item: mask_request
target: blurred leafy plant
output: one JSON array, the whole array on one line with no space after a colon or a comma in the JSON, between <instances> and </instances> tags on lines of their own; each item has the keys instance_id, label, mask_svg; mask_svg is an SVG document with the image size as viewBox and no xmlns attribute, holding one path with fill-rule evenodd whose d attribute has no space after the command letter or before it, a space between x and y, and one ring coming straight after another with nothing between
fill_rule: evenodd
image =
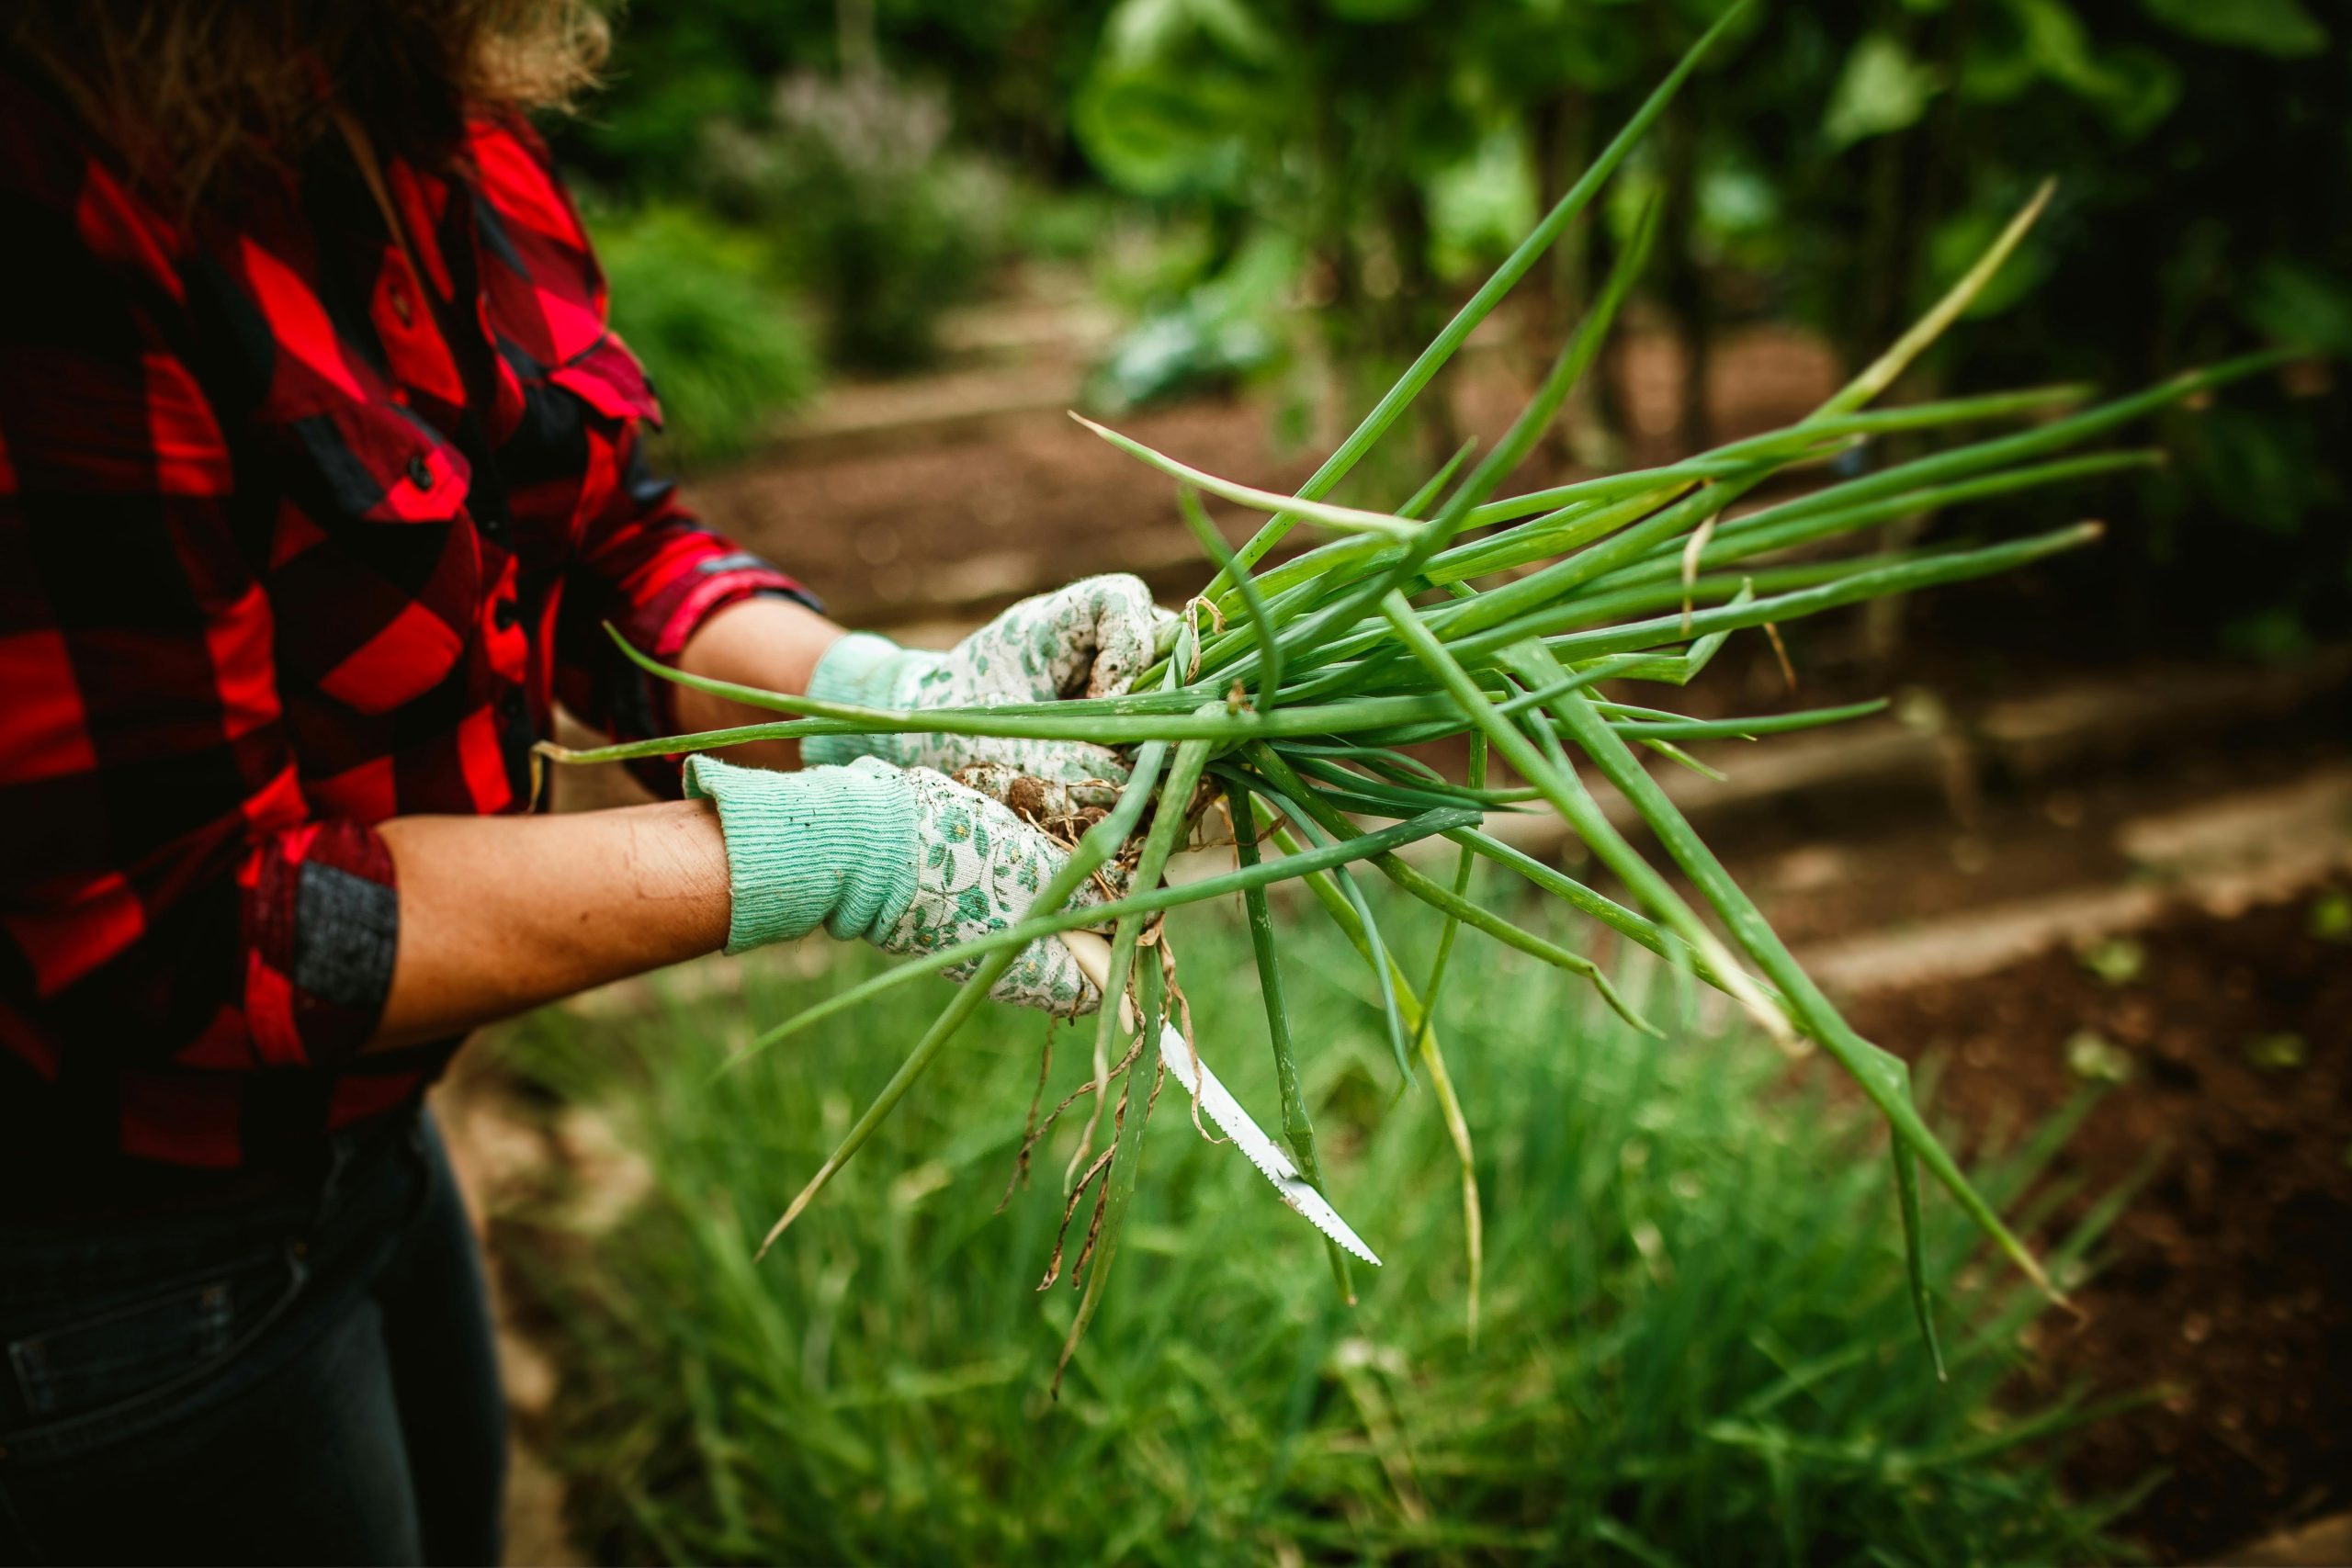
<instances>
[{"instance_id":1,"label":"blurred leafy plant","mask_svg":"<svg viewBox=\"0 0 2352 1568\"><path fill-rule=\"evenodd\" d=\"M2340 106L2352 100L2352 28L2301 0L1826 0L1769 7L1742 22L1623 181L1623 213L1655 190L1668 202L1651 303L1684 337L1682 448L1709 444L1705 389L1719 330L1758 314L1810 320L1856 365L1951 281L2043 176L2060 181L2050 220L1973 309L1981 324L1930 357L1915 396L2052 378L2140 379L2271 341L2352 355L2352 143ZM1225 238L1203 274L1211 277L1269 228L1292 237L1322 349L1352 372L1338 383L1351 416L1397 348L1426 337L1428 303L1510 227L1491 216L1556 193L1589 156L1591 128L1615 124L1724 0L1543 0L1447 7L1421 0L1117 0L1072 112L1081 145L1108 180L1167 206L1207 213ZM2176 468L2115 497L2130 526L2100 565L2055 568L2057 591L2098 610L2043 629L2129 646L2204 639L2223 649L2285 656L2352 622L2352 543L2342 527L2352 405L2326 367L2285 376L2222 420L2176 423ZM1613 241L1605 229L1534 280L1557 320L1572 319ZM1616 425L1603 379L1601 405L1569 421L1607 444ZM1423 457L1452 447L1438 427Z\"/></svg>"},{"instance_id":2,"label":"blurred leafy plant","mask_svg":"<svg viewBox=\"0 0 2352 1568\"><path fill-rule=\"evenodd\" d=\"M1082 399L1090 408L1110 414L1205 389L1226 387L1266 371L1283 360L1287 334L1283 320L1297 268L1296 250L1283 234L1264 234L1250 242L1213 277L1157 302L1117 340L1091 374Z\"/></svg>"},{"instance_id":3,"label":"blurred leafy plant","mask_svg":"<svg viewBox=\"0 0 2352 1568\"><path fill-rule=\"evenodd\" d=\"M2310 908L2307 930L2317 940L2334 942L2352 942L2352 894L2341 889L2331 889L2314 899Z\"/></svg>"},{"instance_id":4,"label":"blurred leafy plant","mask_svg":"<svg viewBox=\"0 0 2352 1568\"><path fill-rule=\"evenodd\" d=\"M1447 277L1492 263L1527 229L1544 173L1528 123L1545 97L1598 80L1626 83L1647 60L1621 47L1616 35L1630 24L1610 7L1583 5L1443 6L1422 0L1326 0L1313 4L1263 4L1247 0L1120 0L1108 16L1092 67L1079 88L1072 120L1086 153L1114 186L1170 207L1204 213L1218 241L1203 272L1208 287L1230 290L1225 276L1277 235L1299 258L1295 302L1312 307L1313 347L1329 360L1338 398L1351 417L1442 324ZM1444 403L1415 411L1424 435L1417 459L1434 459L1454 445Z\"/></svg>"},{"instance_id":5,"label":"blurred leafy plant","mask_svg":"<svg viewBox=\"0 0 2352 1568\"><path fill-rule=\"evenodd\" d=\"M764 121L717 120L707 128L705 180L718 206L764 233L787 269L808 290L823 311L830 356L835 364L871 370L905 370L935 356L935 328L943 311L978 291L996 250L995 215L1002 206L1001 183L984 164L948 150L949 113L945 97L867 68L839 76L803 71L779 80Z\"/></svg>"},{"instance_id":6,"label":"blurred leafy plant","mask_svg":"<svg viewBox=\"0 0 2352 1568\"><path fill-rule=\"evenodd\" d=\"M1012 227L1052 208L1043 198L1013 204L1013 182L1049 191L1069 173L1066 106L1103 0L1011 0L978 7L935 0L688 0L618 10L615 79L584 117L552 127L560 153L583 182L622 203L694 204L757 238L783 277L819 309L830 359L846 367L894 371L932 357L937 316L978 287Z\"/></svg>"},{"instance_id":7,"label":"blurred leafy plant","mask_svg":"<svg viewBox=\"0 0 2352 1568\"><path fill-rule=\"evenodd\" d=\"M763 123L776 79L798 72L842 73L873 66L899 75L919 74L945 91L963 146L1012 164L1035 179L1052 181L1072 172L1067 113L1109 0L994 0L984 6L956 0L679 0L623 6L608 3L616 33L614 78L588 116L556 128L567 160L598 184L637 200L670 196L693 184L705 152L704 129L714 118Z\"/></svg>"},{"instance_id":8,"label":"blurred leafy plant","mask_svg":"<svg viewBox=\"0 0 2352 1568\"><path fill-rule=\"evenodd\" d=\"M2060 181L2049 220L1973 309L1977 325L1937 349L1922 393L2004 384L2019 374L2105 380L2154 374L2264 341L2352 354L2352 147L2339 107L2352 96L2352 28L2298 0L1904 0L1778 7L1701 107L1708 152L1774 172L1777 217L1766 239L1788 303L1823 325L1850 356L1950 281L2023 192L2047 175ZM2352 543L2341 526L2352 403L2316 362L2280 377L2210 423L2177 419L2163 433L2177 462L2168 472L2129 481L2115 500L2129 526L2096 573L2059 565L2048 574L2055 592L2092 612L2047 626L2045 635L2140 647L2198 643L2264 656L2294 654L2319 634L2352 626ZM1817 118L1799 105L1830 83ZM1717 252L1719 262L1748 259L1736 243Z\"/></svg>"},{"instance_id":9,"label":"blurred leafy plant","mask_svg":"<svg viewBox=\"0 0 2352 1568\"><path fill-rule=\"evenodd\" d=\"M2143 976L2147 958L2144 943L2128 935L2114 935L2089 943L2079 950L2078 958L2084 968L2109 986L2120 987L2132 984Z\"/></svg>"},{"instance_id":10,"label":"blurred leafy plant","mask_svg":"<svg viewBox=\"0 0 2352 1568\"><path fill-rule=\"evenodd\" d=\"M755 443L763 427L812 395L821 378L815 348L791 303L770 285L766 260L757 246L693 209L664 205L626 213L591 211L590 220L610 289L614 327L648 367L664 408L663 444L677 459L689 464L737 456Z\"/></svg>"}]
</instances>

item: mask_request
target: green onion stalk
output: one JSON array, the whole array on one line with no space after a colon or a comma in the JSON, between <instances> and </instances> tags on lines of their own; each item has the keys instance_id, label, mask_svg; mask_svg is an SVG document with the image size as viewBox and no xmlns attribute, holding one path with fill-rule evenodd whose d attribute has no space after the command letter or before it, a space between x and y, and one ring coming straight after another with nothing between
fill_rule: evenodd
<instances>
[{"instance_id":1,"label":"green onion stalk","mask_svg":"<svg viewBox=\"0 0 2352 1568\"><path fill-rule=\"evenodd\" d=\"M2284 352L2235 358L2105 402L2075 385L1869 409L1987 286L2049 199L2045 186L1912 330L1804 420L1672 463L1498 496L1600 352L1657 232L1656 209L1641 216L1603 286L1519 418L1476 462L1466 447L1391 512L1328 499L1561 232L1582 217L1737 11L1704 36L1579 179L1295 494L1238 484L1088 421L1085 427L1171 481L1209 575L1131 693L1118 697L914 710L854 707L687 675L620 643L651 674L782 716L776 721L589 750L541 747L557 762L587 764L811 736L910 732L1090 741L1133 749L1132 776L1023 919L1004 931L903 964L756 1034L742 1054L757 1052L878 993L971 959L979 966L774 1227L772 1246L922 1074L1023 945L1083 926L1113 931L1113 984L1152 1018L1168 1010L1158 955L1136 956L1168 910L1238 893L1246 904L1276 1061L1283 1132L1308 1179L1321 1183L1264 890L1298 880L1365 961L1401 1077L1436 1092L1462 1166L1475 1335L1480 1235L1473 1148L1445 1068L1437 1015L1448 953L1464 930L1541 959L1648 1030L1599 964L1471 896L1481 866L1717 987L1782 1043L1817 1045L1849 1072L1886 1119L1916 1313L1931 1355L1936 1335L1918 1255L1921 1168L2028 1277L2051 1291L2044 1270L1972 1184L1916 1110L1905 1065L1848 1026L1642 763L1637 748L1698 766L1679 741L1776 734L1855 719L1878 703L1743 718L1693 718L1634 699L1627 687L1685 685L1735 633L2017 568L2097 539L2092 522L2021 538L1942 542L1858 555L1837 544L1887 522L2075 485L2154 463L2152 452L2095 445L2151 416L2282 362ZM1125 1093L1112 1137L1081 1309L1064 1361L1099 1302L1138 1167L1150 1095ZM1620 903L1487 832L1489 817L1531 809L1554 811L1624 890ZM1417 988L1360 888L1368 874L1441 913L1442 935ZM1234 872L1168 887L1159 872L1219 797L1239 849ZM1687 897L1606 818L1585 784L1589 770L1623 795L1696 897ZM1094 1049L1094 1113L1071 1171L1088 1161L1126 1029L1120 1007L1104 1006ZM1826 459L1895 432L1937 445L1927 456L1856 475ZM1065 913L1069 893L1114 859L1134 868L1125 897ZM1200 507L1204 493L1264 515L1247 542L1229 547ZM1445 778L1406 748L1466 736L1474 764L1464 781ZM1459 852L1451 877L1429 876L1399 852L1441 838ZM1740 510L1741 500L1774 479L1792 498ZM1320 539L1282 559L1272 553L1302 527ZM1490 756L1525 783L1495 788ZM1334 1279L1352 1296L1346 1261L1333 1249Z\"/></svg>"}]
</instances>

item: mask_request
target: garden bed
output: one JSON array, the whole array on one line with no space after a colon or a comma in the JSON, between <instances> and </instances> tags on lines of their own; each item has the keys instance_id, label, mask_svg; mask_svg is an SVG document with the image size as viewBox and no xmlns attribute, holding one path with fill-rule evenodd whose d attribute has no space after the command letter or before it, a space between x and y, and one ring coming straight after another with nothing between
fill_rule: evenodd
<instances>
[{"instance_id":1,"label":"garden bed","mask_svg":"<svg viewBox=\"0 0 2352 1568\"><path fill-rule=\"evenodd\" d=\"M2140 1184L2075 1294L2080 1321L2050 1314L2028 1332L2029 1365L2013 1395L2037 1405L2074 1390L2098 1399L2157 1390L2156 1401L2096 1423L2077 1442L2065 1476L2081 1495L2112 1495L2153 1476L2162 1477L2120 1528L2160 1562L2204 1559L2352 1502L2345 1434L2332 1418L2352 1397L2352 1283L2340 1243L2352 1225L2352 880L2339 876L2302 895L2228 918L2177 908L2123 942L2084 952L2057 948L1985 976L1897 987L1860 997L1852 1014L1866 1033L1934 1064L1937 1105L1969 1140L2045 1122L2100 1077L2123 1076L2089 1111L2055 1168L2059 1184L2074 1191L2049 1227L2061 1233L2099 1196ZM545 1219L549 1192L614 1180L566 1153L579 1139L560 1129L548 1139L557 1155L522 1223L503 1222L495 1233L510 1262L537 1260L538 1333L555 1336L560 1364L582 1354L582 1320L547 1318L547 1282L592 1263L601 1245ZM569 1452L599 1441L559 1399L538 1427ZM865 1179L919 1205L935 1176L876 1168ZM1020 1402L1019 1375L997 1367L982 1397ZM711 998L696 1010L726 1038L735 1000ZM590 1510L605 1545L616 1517L607 1499ZM1494 1276L1498 1287L1529 1265L1521 1257ZM940 1369L909 1368L911 1388Z\"/></svg>"},{"instance_id":2,"label":"garden bed","mask_svg":"<svg viewBox=\"0 0 2352 1568\"><path fill-rule=\"evenodd\" d=\"M2060 1168L2094 1193L2145 1179L2109 1237L2105 1265L2077 1293L2081 1322L2047 1318L2038 1329L2033 1385L2043 1395L2081 1382L2105 1393L2158 1387L2161 1401L2087 1431L2066 1473L2084 1491L2099 1494L2163 1471L2167 1475L2123 1525L2161 1561L2197 1560L2352 1502L2352 1437L2340 1417L2352 1404L2352 882L2339 876L2310 895L2224 919L2184 909L2086 955L2054 950L1983 978L1922 985L1859 1000L1849 1014L1859 1029L1893 1048L1942 1061L1939 1102L1972 1128L2034 1121L2077 1092L2087 1072L2123 1074L2070 1141Z\"/></svg>"}]
</instances>

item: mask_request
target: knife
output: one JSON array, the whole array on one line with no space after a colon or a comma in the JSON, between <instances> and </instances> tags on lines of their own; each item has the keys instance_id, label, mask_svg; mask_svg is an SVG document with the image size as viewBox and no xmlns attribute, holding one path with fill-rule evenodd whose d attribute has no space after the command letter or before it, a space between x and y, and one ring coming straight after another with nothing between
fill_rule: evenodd
<instances>
[{"instance_id":1,"label":"knife","mask_svg":"<svg viewBox=\"0 0 2352 1568\"><path fill-rule=\"evenodd\" d=\"M1199 1106L1273 1186L1281 1199L1339 1246L1364 1262L1378 1268L1380 1260L1328 1201L1304 1178L1283 1150L1266 1134L1220 1081L1181 1031L1163 1021L1158 1040L1161 1059ZM1102 989L1107 990L1110 946L1103 939L1088 931L1059 932L1082 971ZM1123 996L1120 1000L1123 1021L1134 1027L1134 1006Z\"/></svg>"}]
</instances>

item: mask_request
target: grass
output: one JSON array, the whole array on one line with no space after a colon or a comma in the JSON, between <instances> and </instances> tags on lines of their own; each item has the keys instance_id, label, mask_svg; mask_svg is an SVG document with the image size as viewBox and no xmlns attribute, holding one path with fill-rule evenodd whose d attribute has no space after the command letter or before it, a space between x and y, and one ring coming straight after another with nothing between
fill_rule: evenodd
<instances>
[{"instance_id":1,"label":"grass","mask_svg":"<svg viewBox=\"0 0 2352 1568\"><path fill-rule=\"evenodd\" d=\"M1487 1281L1476 1343L1464 1337L1453 1144L1434 1096L1396 1097L1383 1010L1362 998L1356 955L1329 924L1301 922L1289 888L1274 898L1283 969L1306 1051L1296 1061L1330 1190L1390 1266L1357 1271L1353 1310L1332 1292L1321 1244L1230 1150L1201 1142L1171 1086L1125 1220L1123 1276L1054 1399L1054 1361L1080 1297L1065 1283L1033 1295L1064 1208L1057 1175L1077 1138L1073 1117L1037 1153L1038 1181L995 1217L1037 1078L1038 1021L989 1006L875 1140L886 1153L753 1267L764 1223L833 1145L937 1006L937 987L899 987L712 1080L748 1030L733 1004L707 1003L609 1026L542 1013L503 1046L507 1066L605 1109L655 1176L647 1204L606 1235L526 1229L528 1270L565 1340L556 1441L592 1551L621 1560L1166 1562L1532 1559L1563 1562L1978 1562L2111 1559L2099 1510L2066 1501L2051 1468L2077 1410L2009 1412L1998 1398L2041 1296L1996 1264L1965 1215L1931 1210L1922 1233L1925 1273L1949 1324L1947 1383L1911 1341L1904 1251L1886 1218L1884 1125L1830 1073L1791 1064L1661 964L1617 976L1669 1039L1652 1041L1537 960L1487 942L1456 948L1446 1018L1461 1102L1478 1127ZM1231 910L1182 936L1204 1053L1264 1123L1278 1098L1261 999L1243 984L1251 942ZM2008 1214L2070 1124L2064 1119L1972 1172ZM746 964L753 1015L787 1013L844 983ZM1091 1073L1083 1032L1062 1032L1046 1103ZM1396 897L1373 899L1385 925L1427 952L1436 918ZM2054 1245L2052 1265L2075 1269L2090 1229ZM842 955L850 978L879 967L861 951Z\"/></svg>"}]
</instances>

